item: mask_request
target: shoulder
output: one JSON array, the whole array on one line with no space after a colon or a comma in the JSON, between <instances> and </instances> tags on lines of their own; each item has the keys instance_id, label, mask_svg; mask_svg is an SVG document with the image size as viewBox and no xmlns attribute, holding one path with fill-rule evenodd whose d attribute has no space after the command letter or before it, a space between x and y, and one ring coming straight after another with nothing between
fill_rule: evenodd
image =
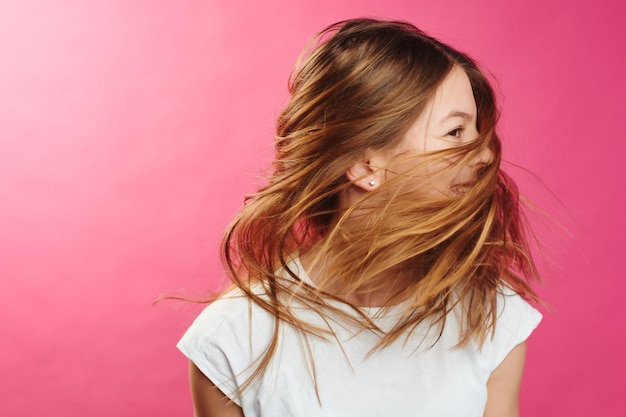
<instances>
[{"instance_id":1,"label":"shoulder","mask_svg":"<svg viewBox=\"0 0 626 417\"><path fill-rule=\"evenodd\" d=\"M274 326L274 317L253 301L240 289L233 289L226 292L204 309L197 317L179 342L178 346L185 353L184 348L204 349L208 345L219 347L226 344L231 349L238 345L242 345L242 339L258 338Z\"/></svg>"},{"instance_id":2,"label":"shoulder","mask_svg":"<svg viewBox=\"0 0 626 417\"><path fill-rule=\"evenodd\" d=\"M497 296L496 309L497 307L496 318L496 331L506 332L516 336L520 342L525 340L537 326L543 317L540 312L532 306L518 294L507 286L503 286Z\"/></svg>"},{"instance_id":3,"label":"shoulder","mask_svg":"<svg viewBox=\"0 0 626 417\"><path fill-rule=\"evenodd\" d=\"M274 328L274 317L250 299L239 289L229 291L205 308L197 317L177 344L177 348L216 386L225 394L236 402L239 389L253 371L251 365L263 355L271 342Z\"/></svg>"},{"instance_id":4,"label":"shoulder","mask_svg":"<svg viewBox=\"0 0 626 417\"><path fill-rule=\"evenodd\" d=\"M496 321L491 339L487 340L486 345L487 349L491 350L492 366L495 369L515 347L526 340L541 321L542 317L541 313L531 305L518 294L507 286L503 286L497 296L496 307Z\"/></svg>"}]
</instances>

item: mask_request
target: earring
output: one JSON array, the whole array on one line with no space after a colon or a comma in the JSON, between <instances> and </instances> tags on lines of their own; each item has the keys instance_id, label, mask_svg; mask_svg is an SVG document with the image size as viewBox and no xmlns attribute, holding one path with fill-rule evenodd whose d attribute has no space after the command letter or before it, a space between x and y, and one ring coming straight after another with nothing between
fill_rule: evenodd
<instances>
[{"instance_id":1,"label":"earring","mask_svg":"<svg viewBox=\"0 0 626 417\"><path fill-rule=\"evenodd\" d=\"M368 180L370 181L368 183L370 187L374 187L375 185L376 184L374 180Z\"/></svg>"}]
</instances>

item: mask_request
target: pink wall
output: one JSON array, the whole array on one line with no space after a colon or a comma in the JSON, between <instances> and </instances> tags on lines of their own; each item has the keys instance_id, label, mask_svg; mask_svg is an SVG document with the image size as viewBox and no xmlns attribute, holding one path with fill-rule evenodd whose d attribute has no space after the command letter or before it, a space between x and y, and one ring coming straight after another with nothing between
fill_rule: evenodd
<instances>
[{"instance_id":1,"label":"pink wall","mask_svg":"<svg viewBox=\"0 0 626 417\"><path fill-rule=\"evenodd\" d=\"M216 251L222 230L270 157L273 121L285 98L287 76L307 37L333 21L363 15L406 19L468 51L489 68L499 80L503 106L502 128L508 159L534 172L538 178L511 168L528 194L572 232L571 236L551 226L539 226L539 234L551 253L541 294L554 306L531 340L521 408L526 416L626 416L624 365L626 304L621 299L626 287L623 184L626 155L622 127L626 82L624 2L601 0L591 2L470 0L433 1L372 0L296 2L288 0L136 1L23 0L0 3L0 347L0 416L156 416L191 415L185 360L173 347L198 308L168 301L153 307L150 302L164 291L182 289L196 294L213 287L222 279Z\"/></svg>"}]
</instances>

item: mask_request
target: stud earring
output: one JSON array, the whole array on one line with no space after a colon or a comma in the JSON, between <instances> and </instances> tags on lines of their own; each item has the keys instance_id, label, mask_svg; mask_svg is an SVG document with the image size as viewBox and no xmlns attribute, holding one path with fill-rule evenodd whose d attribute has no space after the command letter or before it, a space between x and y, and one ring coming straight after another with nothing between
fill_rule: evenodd
<instances>
[{"instance_id":1,"label":"stud earring","mask_svg":"<svg viewBox=\"0 0 626 417\"><path fill-rule=\"evenodd\" d=\"M368 180L370 181L368 183L370 187L374 187L375 185L376 184L374 180Z\"/></svg>"}]
</instances>

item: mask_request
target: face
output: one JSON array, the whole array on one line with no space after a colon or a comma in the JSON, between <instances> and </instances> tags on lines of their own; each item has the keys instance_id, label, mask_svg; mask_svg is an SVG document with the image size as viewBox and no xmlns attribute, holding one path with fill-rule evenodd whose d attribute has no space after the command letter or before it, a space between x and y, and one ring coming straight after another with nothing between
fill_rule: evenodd
<instances>
[{"instance_id":1,"label":"face","mask_svg":"<svg viewBox=\"0 0 626 417\"><path fill-rule=\"evenodd\" d=\"M461 196L467 192L475 181L479 170L492 161L493 156L488 149L477 151L469 162L456 164L449 158L443 157L439 160L426 163L416 162L415 156L434 151L449 149L465 145L477 138L479 134L476 127L477 109L469 78L461 68L455 67L442 82L420 116L409 129L400 145L394 150L387 166L388 175L402 175L410 181L411 189L426 197L450 197Z\"/></svg>"}]
</instances>

